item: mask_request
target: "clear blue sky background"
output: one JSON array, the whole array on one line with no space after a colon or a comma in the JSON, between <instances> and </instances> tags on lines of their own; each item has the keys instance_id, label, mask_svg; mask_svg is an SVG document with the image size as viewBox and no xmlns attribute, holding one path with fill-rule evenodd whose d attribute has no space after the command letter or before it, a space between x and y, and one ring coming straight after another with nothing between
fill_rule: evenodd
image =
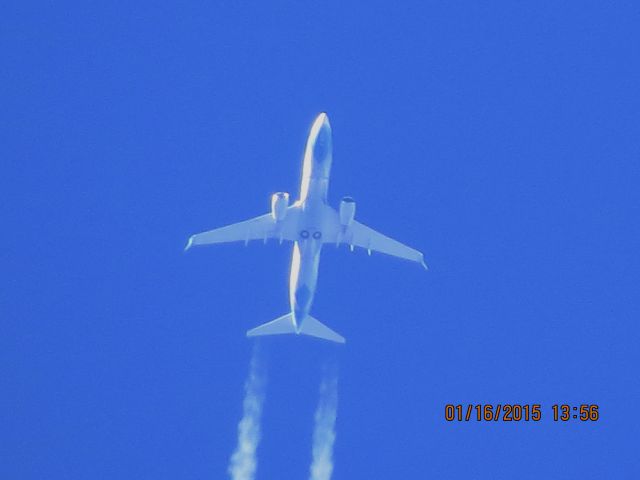
<instances>
[{"instance_id":1,"label":"clear blue sky background","mask_svg":"<svg viewBox=\"0 0 640 480\"><path fill-rule=\"evenodd\" d=\"M334 479L474 478L564 479L639 478L638 288L640 113L639 11L638 2L402 2L189 2L25 2L3 7L0 19L0 156L2 160L0 334L0 477L6 479L222 479L234 445L251 345L243 332L288 311L289 247L228 245L182 253L188 235L266 212L271 192L282 190L297 194L304 141L315 114L328 111L334 131L334 160L329 197L334 204L346 193L357 198L359 220L424 251L431 271L390 258L325 249L313 314L349 339L344 349L298 337L266 341L269 375L258 476L262 479L305 479L309 463L313 414L323 362L337 360L341 366ZM444 404L465 403L542 403L544 419L539 423L445 423ZM552 403L599 403L602 419L596 423L555 423L551 418Z\"/></svg>"}]
</instances>

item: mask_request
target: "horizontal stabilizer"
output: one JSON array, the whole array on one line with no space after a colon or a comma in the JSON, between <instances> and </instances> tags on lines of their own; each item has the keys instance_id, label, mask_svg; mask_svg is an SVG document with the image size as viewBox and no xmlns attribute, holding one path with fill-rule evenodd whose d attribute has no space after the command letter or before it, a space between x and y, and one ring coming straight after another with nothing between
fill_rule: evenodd
<instances>
[{"instance_id":1,"label":"horizontal stabilizer","mask_svg":"<svg viewBox=\"0 0 640 480\"><path fill-rule=\"evenodd\" d=\"M284 334L293 334L297 333L296 330L293 315L289 313L269 322L247 331L247 337Z\"/></svg>"},{"instance_id":2,"label":"horizontal stabilizer","mask_svg":"<svg viewBox=\"0 0 640 480\"><path fill-rule=\"evenodd\" d=\"M340 335L311 316L307 316L303 321L300 329L300 333L306 335L315 337L338 343L345 343L345 338Z\"/></svg>"},{"instance_id":3,"label":"horizontal stabilizer","mask_svg":"<svg viewBox=\"0 0 640 480\"><path fill-rule=\"evenodd\" d=\"M301 334L318 338L338 343L345 343L345 338L335 332L311 316L307 316L303 321L301 326L297 329L294 320L293 315L289 313L269 322L247 331L247 336L250 337L274 335L287 334Z\"/></svg>"}]
</instances>

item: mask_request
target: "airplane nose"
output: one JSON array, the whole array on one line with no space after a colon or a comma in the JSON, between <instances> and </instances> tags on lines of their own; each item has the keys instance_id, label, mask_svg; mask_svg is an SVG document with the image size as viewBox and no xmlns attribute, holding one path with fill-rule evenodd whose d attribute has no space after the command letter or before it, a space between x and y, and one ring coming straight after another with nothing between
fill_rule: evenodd
<instances>
[{"instance_id":1,"label":"airplane nose","mask_svg":"<svg viewBox=\"0 0 640 480\"><path fill-rule=\"evenodd\" d=\"M331 129L328 118L327 113L322 113L316 118L311 131L310 140L314 161L319 163L323 163L330 159L332 148L332 140Z\"/></svg>"},{"instance_id":2,"label":"airplane nose","mask_svg":"<svg viewBox=\"0 0 640 480\"><path fill-rule=\"evenodd\" d=\"M325 131L331 132L331 127L328 115L324 111L316 117L313 123L311 131L317 134L321 133L321 132Z\"/></svg>"},{"instance_id":3,"label":"airplane nose","mask_svg":"<svg viewBox=\"0 0 640 480\"><path fill-rule=\"evenodd\" d=\"M321 112L317 117L315 122L313 123L319 123L323 125L324 126L325 125L330 128L330 124L328 116L326 112Z\"/></svg>"}]
</instances>

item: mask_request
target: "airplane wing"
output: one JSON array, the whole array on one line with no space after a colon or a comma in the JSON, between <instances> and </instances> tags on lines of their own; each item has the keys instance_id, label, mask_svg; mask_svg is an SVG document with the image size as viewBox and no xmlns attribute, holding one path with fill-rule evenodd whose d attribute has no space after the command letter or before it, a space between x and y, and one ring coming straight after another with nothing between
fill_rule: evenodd
<instances>
[{"instance_id":1,"label":"airplane wing","mask_svg":"<svg viewBox=\"0 0 640 480\"><path fill-rule=\"evenodd\" d=\"M342 236L341 242L348 243L351 247L355 246L367 249L369 252L374 251L420 263L426 269L428 268L426 264L422 253L389 237L386 236L354 220Z\"/></svg>"},{"instance_id":2,"label":"airplane wing","mask_svg":"<svg viewBox=\"0 0 640 480\"><path fill-rule=\"evenodd\" d=\"M196 234L191 236L185 249L186 250L193 246L242 241L247 243L251 240L257 240L278 239L279 241L288 240L292 241L296 239L296 218L298 213L297 208L293 206L288 209L286 217L276 223L271 214L266 214L244 221L201 233Z\"/></svg>"}]
</instances>

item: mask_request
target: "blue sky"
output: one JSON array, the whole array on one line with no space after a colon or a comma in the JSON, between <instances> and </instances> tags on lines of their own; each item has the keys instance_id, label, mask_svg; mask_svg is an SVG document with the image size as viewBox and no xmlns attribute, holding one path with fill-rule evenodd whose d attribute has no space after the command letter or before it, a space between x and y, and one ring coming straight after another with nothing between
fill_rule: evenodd
<instances>
[{"instance_id":1,"label":"blue sky","mask_svg":"<svg viewBox=\"0 0 640 480\"><path fill-rule=\"evenodd\" d=\"M298 337L265 341L268 375L258 479L305 478L310 463L312 421L323 364L339 363L339 402L334 479L413 478L635 478L640 472L638 456L638 291L639 15L636 2L409 2L400 7L390 2L186 2L25 2L4 7L0 21L1 67L2 248L0 477L17 479L224 478L235 441L251 347L243 332L287 312L290 249L271 244L231 245L182 253L188 235L266 212L273 191L298 192L302 152L310 124L320 110L329 113L334 134L334 160L329 196L334 206L344 194L357 199L359 220L424 251L431 271L390 258L329 248L323 252L314 315L349 339L344 349ZM544 419L539 423L445 423L445 403L542 403ZM601 418L597 423L552 422L551 404L600 404Z\"/></svg>"}]
</instances>

